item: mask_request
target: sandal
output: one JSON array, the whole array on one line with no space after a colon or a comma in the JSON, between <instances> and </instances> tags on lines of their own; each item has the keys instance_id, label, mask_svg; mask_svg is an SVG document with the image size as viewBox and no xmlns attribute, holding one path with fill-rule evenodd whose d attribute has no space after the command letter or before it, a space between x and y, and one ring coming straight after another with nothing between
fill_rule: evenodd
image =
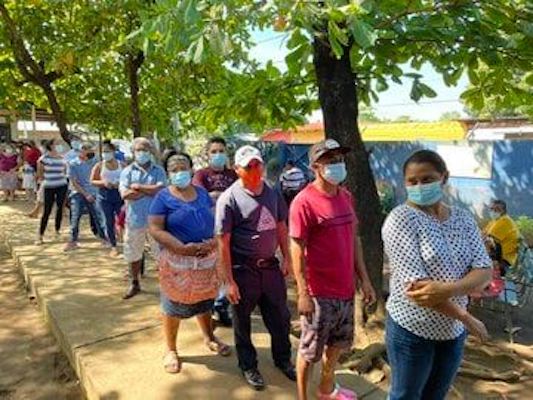
<instances>
[{"instance_id":1,"label":"sandal","mask_svg":"<svg viewBox=\"0 0 533 400\"><path fill-rule=\"evenodd\" d=\"M166 372L172 374L176 374L180 372L181 370L181 361L176 351L169 351L164 357L163 362L164 368Z\"/></svg>"},{"instance_id":2,"label":"sandal","mask_svg":"<svg viewBox=\"0 0 533 400\"><path fill-rule=\"evenodd\" d=\"M232 351L230 346L224 343L217 338L213 339L213 340L206 342L206 344L209 350L216 353L221 356L226 357L230 355L231 355Z\"/></svg>"},{"instance_id":3,"label":"sandal","mask_svg":"<svg viewBox=\"0 0 533 400\"><path fill-rule=\"evenodd\" d=\"M317 394L317 398L320 400L357 400L357 396L356 393L348 389L342 387L336 383L333 392L329 394L325 394L318 391Z\"/></svg>"}]
</instances>

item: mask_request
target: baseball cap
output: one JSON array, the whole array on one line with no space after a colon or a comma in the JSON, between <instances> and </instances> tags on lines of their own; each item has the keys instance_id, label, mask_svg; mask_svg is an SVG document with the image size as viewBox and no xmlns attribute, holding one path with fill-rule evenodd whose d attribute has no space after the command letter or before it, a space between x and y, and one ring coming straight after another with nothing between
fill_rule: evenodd
<instances>
[{"instance_id":1,"label":"baseball cap","mask_svg":"<svg viewBox=\"0 0 533 400\"><path fill-rule=\"evenodd\" d=\"M250 162L254 159L264 163L263 159L259 150L251 145L246 145L241 147L236 151L235 156L235 165L242 167L247 167Z\"/></svg>"},{"instance_id":2,"label":"baseball cap","mask_svg":"<svg viewBox=\"0 0 533 400\"><path fill-rule=\"evenodd\" d=\"M348 147L344 147L339 144L336 140L332 139L327 139L313 145L309 151L309 157L310 163L314 163L319 160L322 156L331 151L335 151L340 153L345 154L352 150Z\"/></svg>"}]
</instances>

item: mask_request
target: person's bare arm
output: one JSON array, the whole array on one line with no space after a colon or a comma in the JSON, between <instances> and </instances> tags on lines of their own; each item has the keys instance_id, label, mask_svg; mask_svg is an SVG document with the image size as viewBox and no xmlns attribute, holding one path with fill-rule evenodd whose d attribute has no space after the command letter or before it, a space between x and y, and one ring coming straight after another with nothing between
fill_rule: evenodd
<instances>
[{"instance_id":1,"label":"person's bare arm","mask_svg":"<svg viewBox=\"0 0 533 400\"><path fill-rule=\"evenodd\" d=\"M218 264L217 269L223 284L227 285L227 297L231 304L237 304L240 300L240 291L233 277L231 254L230 247L231 237L231 233L224 233L217 236L218 248Z\"/></svg>"},{"instance_id":2,"label":"person's bare arm","mask_svg":"<svg viewBox=\"0 0 533 400\"><path fill-rule=\"evenodd\" d=\"M174 253L179 255L201 257L207 255L207 245L203 243L194 243L184 244L179 240L165 230L165 217L161 216L150 216L148 221L149 225L149 233L154 239L164 247Z\"/></svg>"},{"instance_id":3,"label":"person's bare arm","mask_svg":"<svg viewBox=\"0 0 533 400\"><path fill-rule=\"evenodd\" d=\"M69 178L70 178L70 182L74 188L77 192L84 196L87 201L92 202L95 200L94 196L93 196L84 189L79 183L75 177L71 175Z\"/></svg>"},{"instance_id":4,"label":"person's bare arm","mask_svg":"<svg viewBox=\"0 0 533 400\"><path fill-rule=\"evenodd\" d=\"M38 161L37 165L36 178L38 182L41 182L43 180L44 176L44 167L42 163L42 161Z\"/></svg>"},{"instance_id":5,"label":"person's bare arm","mask_svg":"<svg viewBox=\"0 0 533 400\"><path fill-rule=\"evenodd\" d=\"M277 235L278 241L283 258L282 273L283 271L284 276L293 275L293 269L291 260L291 256L289 250L289 244L288 229L285 221L281 221L277 223Z\"/></svg>"},{"instance_id":6,"label":"person's bare arm","mask_svg":"<svg viewBox=\"0 0 533 400\"><path fill-rule=\"evenodd\" d=\"M412 290L407 292L408 297L420 306L427 307L431 307L440 304L453 297L466 295L481 290L489 284L492 278L492 272L490 268L474 268L463 278L453 282L443 282L431 280L424 280L416 282Z\"/></svg>"},{"instance_id":7,"label":"person's bare arm","mask_svg":"<svg viewBox=\"0 0 533 400\"><path fill-rule=\"evenodd\" d=\"M143 194L150 196L154 196L161 190L165 187L163 183L157 183L159 184L151 185L138 185L138 191L142 193Z\"/></svg>"},{"instance_id":8,"label":"person's bare arm","mask_svg":"<svg viewBox=\"0 0 533 400\"><path fill-rule=\"evenodd\" d=\"M290 238L290 251L295 280L297 284L298 304L298 311L300 315L303 315L310 319L314 310L314 304L309 293L306 279L305 270L306 270L305 253L306 242L302 239Z\"/></svg>"},{"instance_id":9,"label":"person's bare arm","mask_svg":"<svg viewBox=\"0 0 533 400\"><path fill-rule=\"evenodd\" d=\"M477 337L482 341L485 341L489 339L489 335L487 330L484 324L467 311L451 301L452 300L448 300L440 304L430 307L428 307L440 313L456 320L461 321L470 332Z\"/></svg>"},{"instance_id":10,"label":"person's bare arm","mask_svg":"<svg viewBox=\"0 0 533 400\"><path fill-rule=\"evenodd\" d=\"M93 168L91 172L91 173L90 181L92 185L102 188L107 186L105 181L101 179L101 163L97 163Z\"/></svg>"},{"instance_id":11,"label":"person's bare arm","mask_svg":"<svg viewBox=\"0 0 533 400\"><path fill-rule=\"evenodd\" d=\"M355 244L356 248L357 260L355 268L356 277L360 278L361 284L361 290L363 295L363 299L365 303L369 304L373 304L376 300L376 295L375 290L372 285L369 277L364 259L363 247L361 241L360 237L356 233L355 238Z\"/></svg>"}]
</instances>

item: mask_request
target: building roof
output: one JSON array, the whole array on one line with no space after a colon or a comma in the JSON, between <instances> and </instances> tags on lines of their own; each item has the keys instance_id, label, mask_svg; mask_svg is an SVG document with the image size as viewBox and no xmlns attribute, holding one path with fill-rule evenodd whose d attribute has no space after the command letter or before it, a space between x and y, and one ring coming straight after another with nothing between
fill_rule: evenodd
<instances>
[{"instance_id":1,"label":"building roof","mask_svg":"<svg viewBox=\"0 0 533 400\"><path fill-rule=\"evenodd\" d=\"M389 142L400 141L445 141L464 140L468 132L466 125L459 121L444 121L440 122L371 123L361 122L359 125L363 140L368 142L385 141ZM324 139L324 131L322 122L317 122L298 127L291 130L276 130L270 131L263 135L262 140L273 142L283 142L291 144L312 144Z\"/></svg>"}]
</instances>

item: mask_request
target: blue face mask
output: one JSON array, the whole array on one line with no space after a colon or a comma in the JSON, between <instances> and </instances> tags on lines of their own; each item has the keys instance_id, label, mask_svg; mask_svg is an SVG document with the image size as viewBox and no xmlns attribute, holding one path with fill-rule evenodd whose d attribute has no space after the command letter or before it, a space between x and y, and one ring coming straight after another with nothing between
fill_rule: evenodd
<instances>
[{"instance_id":1,"label":"blue face mask","mask_svg":"<svg viewBox=\"0 0 533 400\"><path fill-rule=\"evenodd\" d=\"M183 189L190 185L192 179L191 172L189 171L181 171L174 173L170 174L170 179L169 179L171 184L176 186L181 189Z\"/></svg>"},{"instance_id":2,"label":"blue face mask","mask_svg":"<svg viewBox=\"0 0 533 400\"><path fill-rule=\"evenodd\" d=\"M81 142L77 140L73 140L72 142L71 140L71 145L72 149L77 150L75 151L80 151L82 146L82 142Z\"/></svg>"},{"instance_id":3,"label":"blue face mask","mask_svg":"<svg viewBox=\"0 0 533 400\"><path fill-rule=\"evenodd\" d=\"M334 185L338 185L346 179L347 175L346 165L343 161L339 163L324 165L324 179L330 183Z\"/></svg>"},{"instance_id":4,"label":"blue face mask","mask_svg":"<svg viewBox=\"0 0 533 400\"><path fill-rule=\"evenodd\" d=\"M227 162L228 159L226 154L224 153L217 153L210 156L210 164L215 168L221 168L225 166Z\"/></svg>"},{"instance_id":5,"label":"blue face mask","mask_svg":"<svg viewBox=\"0 0 533 400\"><path fill-rule=\"evenodd\" d=\"M427 184L422 184L414 186L408 186L406 187L408 198L408 200L417 205L422 206L430 206L435 204L441 200L443 196L442 184L441 180Z\"/></svg>"},{"instance_id":6,"label":"blue face mask","mask_svg":"<svg viewBox=\"0 0 533 400\"><path fill-rule=\"evenodd\" d=\"M64 153L65 151L65 146L61 144L57 144L59 145L55 145L55 148L56 152L60 153Z\"/></svg>"},{"instance_id":7,"label":"blue face mask","mask_svg":"<svg viewBox=\"0 0 533 400\"><path fill-rule=\"evenodd\" d=\"M140 151L135 151L135 159L139 164L143 165L149 163L151 160L151 153L142 150Z\"/></svg>"},{"instance_id":8,"label":"blue face mask","mask_svg":"<svg viewBox=\"0 0 533 400\"><path fill-rule=\"evenodd\" d=\"M107 151L102 153L102 159L105 161L110 161L114 159L114 153L112 152L107 152Z\"/></svg>"},{"instance_id":9,"label":"blue face mask","mask_svg":"<svg viewBox=\"0 0 533 400\"><path fill-rule=\"evenodd\" d=\"M490 218L493 219L498 219L501 215L501 213L499 212L495 212L497 211L490 210L489 213Z\"/></svg>"}]
</instances>

